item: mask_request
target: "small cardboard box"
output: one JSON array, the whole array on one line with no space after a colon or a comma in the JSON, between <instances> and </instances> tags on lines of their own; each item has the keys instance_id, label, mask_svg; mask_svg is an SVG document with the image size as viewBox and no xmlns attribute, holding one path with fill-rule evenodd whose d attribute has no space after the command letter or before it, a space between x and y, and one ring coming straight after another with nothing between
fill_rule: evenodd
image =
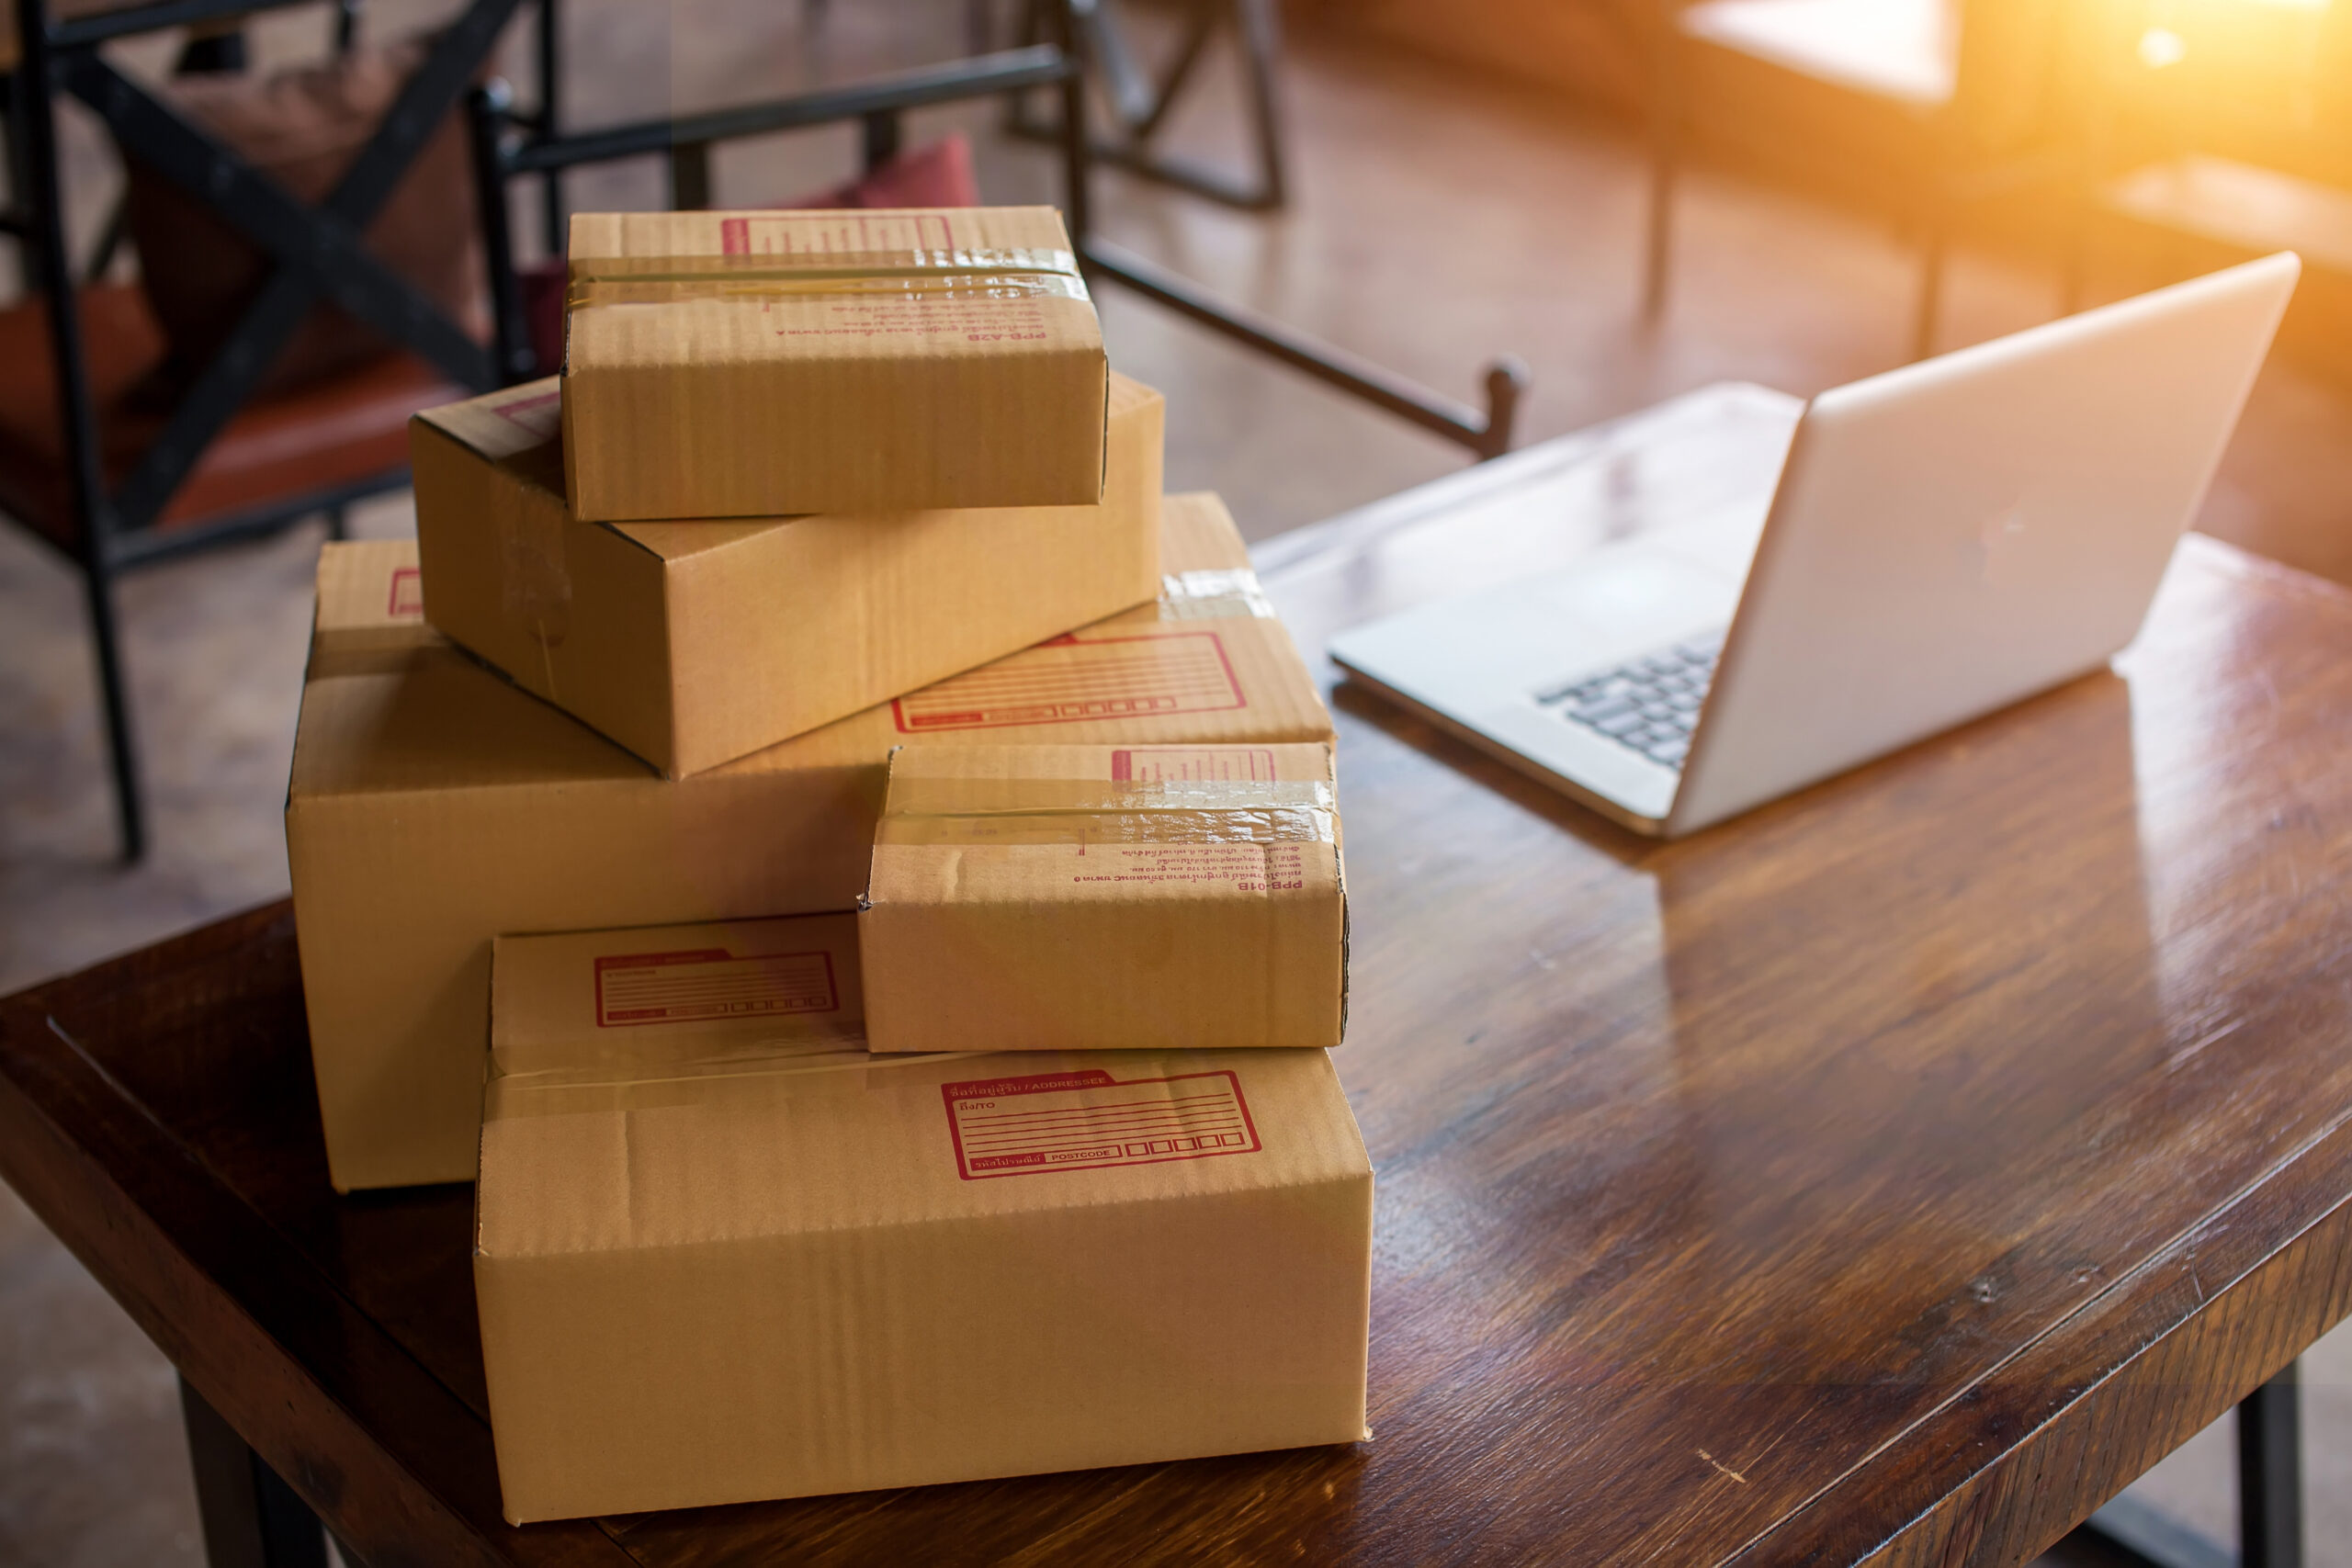
<instances>
[{"instance_id":1,"label":"small cardboard box","mask_svg":"<svg viewBox=\"0 0 2352 1568\"><path fill-rule=\"evenodd\" d=\"M1182 1459L1363 1439L1373 1170L1327 1053L1316 1051L872 1057L837 1046L855 993L823 987L855 961L848 917L498 942L494 1037L481 1134L474 1267L491 1418L505 1516L515 1523ZM719 994L771 1009L763 1026L696 1012Z\"/></svg>"},{"instance_id":2,"label":"small cardboard box","mask_svg":"<svg viewBox=\"0 0 2352 1568\"><path fill-rule=\"evenodd\" d=\"M958 209L579 214L571 222L562 412L571 506L584 522L1094 503L1102 486L1106 365L1098 321L1058 213L1048 207Z\"/></svg>"},{"instance_id":3,"label":"small cardboard box","mask_svg":"<svg viewBox=\"0 0 2352 1568\"><path fill-rule=\"evenodd\" d=\"M411 425L421 562L433 585L425 615L445 634L673 777L702 771L1151 599L1159 588L1162 399L1148 387L1113 377L1103 494L1099 504L753 520L591 524L570 517L564 506L557 385L551 378L418 414Z\"/></svg>"},{"instance_id":4,"label":"small cardboard box","mask_svg":"<svg viewBox=\"0 0 2352 1568\"><path fill-rule=\"evenodd\" d=\"M973 738L1216 747L1329 740L1330 725L1313 680L1258 590L1238 535L1213 496L1168 497L1162 509L1164 584L1159 601L674 784L463 653L422 621L423 581L412 543L327 546L320 563L320 605L289 781L287 829L311 1044L333 1181L341 1190L470 1179L476 1153L492 938L499 934L849 910L864 889L892 747Z\"/></svg>"},{"instance_id":5,"label":"small cardboard box","mask_svg":"<svg viewBox=\"0 0 2352 1568\"><path fill-rule=\"evenodd\" d=\"M868 980L867 1021L872 1049L881 1053L948 1049L952 1041L987 1051L1211 1048L1329 1048L1340 1043L1346 1001L1346 900L1330 747L1320 745L1193 748L1030 746L925 746L895 753L860 921Z\"/></svg>"}]
</instances>

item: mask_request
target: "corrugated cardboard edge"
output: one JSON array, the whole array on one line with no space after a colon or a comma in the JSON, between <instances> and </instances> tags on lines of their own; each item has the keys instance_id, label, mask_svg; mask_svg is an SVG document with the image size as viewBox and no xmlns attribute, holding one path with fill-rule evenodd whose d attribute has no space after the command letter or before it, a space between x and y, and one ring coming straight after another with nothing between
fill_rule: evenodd
<instances>
[{"instance_id":1,"label":"corrugated cardboard edge","mask_svg":"<svg viewBox=\"0 0 2352 1568\"><path fill-rule=\"evenodd\" d=\"M858 896L855 908L861 916L873 909L873 859L869 852L868 863L868 875L865 886ZM906 749L904 742L889 746L883 761L883 765L886 782L883 812L888 815L888 778L894 766L897 756ZM876 834L878 838L879 829L877 818Z\"/></svg>"},{"instance_id":2,"label":"corrugated cardboard edge","mask_svg":"<svg viewBox=\"0 0 2352 1568\"><path fill-rule=\"evenodd\" d=\"M547 653L544 626L548 619L568 623L572 609L571 528L597 529L599 540L609 539L631 556L644 558L660 576L662 620L650 646L666 664L671 656L673 609L666 561L649 546L612 523L584 523L571 514L565 498L558 495L559 509L537 550L522 550L503 527L495 543L503 595L510 604L499 618L509 626L520 625L511 603L520 593L559 607L559 614L542 618L540 692L510 673L506 666L474 648L454 630L426 618L456 648L512 686L566 713L671 780L682 776L673 764L679 753L676 703L663 705L658 749L646 744L655 739L651 732L633 739L616 735L609 723L590 723L567 706ZM412 451L430 437L461 459L450 471L476 475L474 481L483 488L482 502L500 517L511 519L527 508L519 503L492 505L491 499L502 486L514 493L509 499L541 491L544 481L517 471L517 461L526 452L493 457L433 416L439 411L427 409L410 420ZM670 682L666 672L651 684L665 688ZM420 522L420 541L429 532Z\"/></svg>"}]
</instances>

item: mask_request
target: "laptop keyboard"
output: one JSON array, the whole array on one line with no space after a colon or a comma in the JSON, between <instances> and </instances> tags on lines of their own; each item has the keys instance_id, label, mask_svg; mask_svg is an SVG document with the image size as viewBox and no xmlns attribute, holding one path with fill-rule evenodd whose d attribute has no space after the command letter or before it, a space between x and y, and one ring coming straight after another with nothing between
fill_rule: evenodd
<instances>
[{"instance_id":1,"label":"laptop keyboard","mask_svg":"<svg viewBox=\"0 0 2352 1568\"><path fill-rule=\"evenodd\" d=\"M1723 637L1719 634L1687 642L1535 695L1538 702L1566 718L1678 772L1689 750L1690 736L1720 653Z\"/></svg>"}]
</instances>

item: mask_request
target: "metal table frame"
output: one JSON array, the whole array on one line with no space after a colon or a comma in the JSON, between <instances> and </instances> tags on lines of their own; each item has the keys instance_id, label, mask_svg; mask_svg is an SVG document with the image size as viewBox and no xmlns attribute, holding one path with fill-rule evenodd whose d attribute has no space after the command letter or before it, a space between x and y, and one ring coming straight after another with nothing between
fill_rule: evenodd
<instances>
[{"instance_id":1,"label":"metal table frame","mask_svg":"<svg viewBox=\"0 0 2352 1568\"><path fill-rule=\"evenodd\" d=\"M2301 1568L2304 1562L2301 1453L2298 1364L2291 1363L2277 1377L2257 1388L2237 1405L2234 1417L2240 1510L2238 1548L2235 1552L2131 1497L2119 1498L2098 1511L2076 1533L2097 1538L2107 1552L2140 1568Z\"/></svg>"}]
</instances>

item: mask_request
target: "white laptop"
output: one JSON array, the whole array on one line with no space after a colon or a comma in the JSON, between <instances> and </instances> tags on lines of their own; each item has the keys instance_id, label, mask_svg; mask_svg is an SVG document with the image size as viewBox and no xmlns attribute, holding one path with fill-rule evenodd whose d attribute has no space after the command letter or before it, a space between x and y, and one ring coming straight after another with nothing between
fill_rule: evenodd
<instances>
[{"instance_id":1,"label":"white laptop","mask_svg":"<svg viewBox=\"0 0 2352 1568\"><path fill-rule=\"evenodd\" d=\"M1598 551L1573 567L1386 617L1334 637L1331 657L1365 683L1639 832L1672 836L1698 829L2099 667L2137 633L2176 544L2200 503L2301 271L2297 256L2287 252L1825 392L1806 406L1768 506L1741 518L1696 520Z\"/></svg>"}]
</instances>

